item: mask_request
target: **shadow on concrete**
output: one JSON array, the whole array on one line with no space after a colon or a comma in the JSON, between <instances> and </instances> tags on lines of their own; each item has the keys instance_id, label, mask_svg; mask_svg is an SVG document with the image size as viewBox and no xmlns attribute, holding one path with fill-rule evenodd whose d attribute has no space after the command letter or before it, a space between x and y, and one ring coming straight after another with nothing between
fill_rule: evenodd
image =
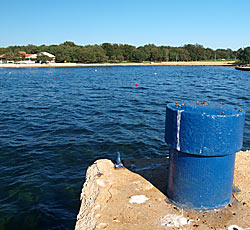
<instances>
[{"instance_id":1,"label":"shadow on concrete","mask_svg":"<svg viewBox=\"0 0 250 230\"><path fill-rule=\"evenodd\" d=\"M167 197L166 193L167 189L168 177L169 157L164 158L144 159L128 159L123 161L124 166L129 170L135 173L140 175L148 181L164 194ZM232 193L237 193L241 192L239 188L237 188L233 183Z\"/></svg>"},{"instance_id":2,"label":"shadow on concrete","mask_svg":"<svg viewBox=\"0 0 250 230\"><path fill-rule=\"evenodd\" d=\"M126 168L131 171L135 173L140 175L148 181L158 189L165 195L166 195L167 184L168 180L168 172L169 158L168 157L166 158L143 159L132 159L124 160L123 163Z\"/></svg>"}]
</instances>

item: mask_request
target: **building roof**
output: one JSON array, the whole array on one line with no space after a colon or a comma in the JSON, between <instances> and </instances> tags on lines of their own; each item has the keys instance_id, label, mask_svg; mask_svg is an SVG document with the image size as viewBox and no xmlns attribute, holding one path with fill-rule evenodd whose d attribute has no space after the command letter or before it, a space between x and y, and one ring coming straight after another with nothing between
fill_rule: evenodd
<instances>
[{"instance_id":1,"label":"building roof","mask_svg":"<svg viewBox=\"0 0 250 230\"><path fill-rule=\"evenodd\" d=\"M49 57L53 59L56 57L54 55L47 52L41 52L38 54L28 54L24 51L18 51L18 53L25 56L25 58L35 58L33 59L37 58L38 55L44 55ZM5 58L5 54L1 54L0 57L1 58Z\"/></svg>"},{"instance_id":2,"label":"building roof","mask_svg":"<svg viewBox=\"0 0 250 230\"><path fill-rule=\"evenodd\" d=\"M38 54L42 55L40 54L47 56L51 58L55 58L55 56L54 55L47 52L41 52Z\"/></svg>"},{"instance_id":3,"label":"building roof","mask_svg":"<svg viewBox=\"0 0 250 230\"><path fill-rule=\"evenodd\" d=\"M18 53L25 56L25 58L32 58L30 57L35 58L37 57L37 54L28 54L24 51L18 51Z\"/></svg>"},{"instance_id":4,"label":"building roof","mask_svg":"<svg viewBox=\"0 0 250 230\"><path fill-rule=\"evenodd\" d=\"M37 54L25 54L25 57L28 58L32 57L36 58L37 56Z\"/></svg>"},{"instance_id":5,"label":"building roof","mask_svg":"<svg viewBox=\"0 0 250 230\"><path fill-rule=\"evenodd\" d=\"M26 52L24 51L20 51L17 53L24 55L26 55Z\"/></svg>"}]
</instances>

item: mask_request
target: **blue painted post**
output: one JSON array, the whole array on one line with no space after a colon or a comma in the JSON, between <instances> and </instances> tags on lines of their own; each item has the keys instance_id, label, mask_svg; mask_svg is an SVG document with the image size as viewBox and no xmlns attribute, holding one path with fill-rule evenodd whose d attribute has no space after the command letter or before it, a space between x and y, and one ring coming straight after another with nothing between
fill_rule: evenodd
<instances>
[{"instance_id":1,"label":"blue painted post","mask_svg":"<svg viewBox=\"0 0 250 230\"><path fill-rule=\"evenodd\" d=\"M165 139L166 143L170 146L169 169L167 191L167 195L170 200L177 205L187 209L204 210L219 208L229 203L232 195L232 189L235 157L235 153L241 149L243 141L243 132L244 126L245 110L221 103L189 102L181 101L177 103L171 103L167 105L166 110Z\"/></svg>"}]
</instances>

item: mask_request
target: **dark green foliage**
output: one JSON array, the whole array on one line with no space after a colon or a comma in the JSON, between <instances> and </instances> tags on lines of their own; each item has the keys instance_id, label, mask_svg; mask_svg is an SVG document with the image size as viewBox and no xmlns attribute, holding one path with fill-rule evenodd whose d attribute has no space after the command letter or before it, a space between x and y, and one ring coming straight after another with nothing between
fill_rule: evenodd
<instances>
[{"instance_id":1,"label":"dark green foliage","mask_svg":"<svg viewBox=\"0 0 250 230\"><path fill-rule=\"evenodd\" d=\"M35 54L39 52L39 48L36 46L30 44L28 45L22 50L29 54Z\"/></svg>"},{"instance_id":2,"label":"dark green foliage","mask_svg":"<svg viewBox=\"0 0 250 230\"><path fill-rule=\"evenodd\" d=\"M236 52L238 53L237 57L240 61L241 63L246 64L250 64L250 47L247 47L243 49L240 49Z\"/></svg>"},{"instance_id":3,"label":"dark green foliage","mask_svg":"<svg viewBox=\"0 0 250 230\"><path fill-rule=\"evenodd\" d=\"M11 46L7 48L0 48L0 55L4 53L7 55L7 60L19 60L23 58L18 52L20 51L24 51L29 54L33 54L45 51L50 53L56 56L56 62L92 63L115 62L142 62L146 61L151 62L176 61L193 61L231 59L236 59L236 55L243 63L249 62L249 47L243 50L233 51L230 49L221 49L213 50L209 48L205 48L201 45L197 44L188 44L181 47L157 46L153 44L149 44L138 47L126 44L118 44L104 43L100 45L91 45L83 46L77 45L73 42L67 41L59 45L52 45L48 46L44 45L38 46L33 45L21 46Z\"/></svg>"},{"instance_id":4,"label":"dark green foliage","mask_svg":"<svg viewBox=\"0 0 250 230\"><path fill-rule=\"evenodd\" d=\"M121 52L124 59L124 61L131 61L132 59L133 53L136 49L136 47L134 46L129 45L125 44L124 45L120 45Z\"/></svg>"},{"instance_id":5,"label":"dark green foliage","mask_svg":"<svg viewBox=\"0 0 250 230\"><path fill-rule=\"evenodd\" d=\"M37 60L41 61L39 62L45 62L53 60L49 57L45 55L41 55L43 54L37 56Z\"/></svg>"},{"instance_id":6,"label":"dark green foliage","mask_svg":"<svg viewBox=\"0 0 250 230\"><path fill-rule=\"evenodd\" d=\"M142 62L145 58L145 53L143 48L141 47L139 47L139 48L133 51L132 56L132 61L137 62Z\"/></svg>"},{"instance_id":7,"label":"dark green foliage","mask_svg":"<svg viewBox=\"0 0 250 230\"><path fill-rule=\"evenodd\" d=\"M18 52L18 51L13 50L13 51L11 50L6 52L5 51L5 56L6 60L11 61L19 61L24 60L24 55L23 55L19 53Z\"/></svg>"}]
</instances>

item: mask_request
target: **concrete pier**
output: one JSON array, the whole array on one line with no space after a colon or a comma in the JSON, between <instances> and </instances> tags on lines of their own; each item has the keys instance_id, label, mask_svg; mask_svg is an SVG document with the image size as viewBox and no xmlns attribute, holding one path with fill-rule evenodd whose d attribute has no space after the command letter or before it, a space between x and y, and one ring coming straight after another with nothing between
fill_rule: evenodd
<instances>
[{"instance_id":1,"label":"concrete pier","mask_svg":"<svg viewBox=\"0 0 250 230\"><path fill-rule=\"evenodd\" d=\"M127 160L123 162L126 169L114 169L114 165L110 160L104 159L99 160L89 167L86 176L86 182L84 183L81 195L81 205L77 219L75 230L95 230L99 229L122 230L141 230L145 229L150 230L181 229L199 229L203 230L210 229L221 229L235 230L250 229L250 151L240 151L236 156L234 179L234 189L231 201L226 207L209 211L202 211L184 210L170 203L166 197L165 193L167 184L166 180L168 171L168 158L152 159L143 159Z\"/></svg>"}]
</instances>

